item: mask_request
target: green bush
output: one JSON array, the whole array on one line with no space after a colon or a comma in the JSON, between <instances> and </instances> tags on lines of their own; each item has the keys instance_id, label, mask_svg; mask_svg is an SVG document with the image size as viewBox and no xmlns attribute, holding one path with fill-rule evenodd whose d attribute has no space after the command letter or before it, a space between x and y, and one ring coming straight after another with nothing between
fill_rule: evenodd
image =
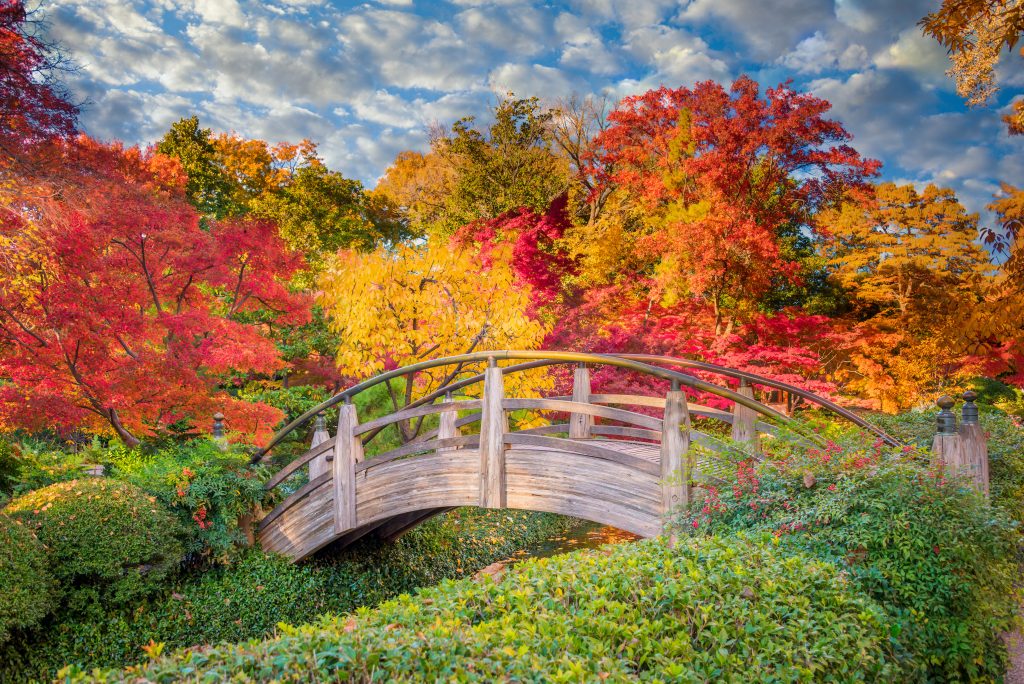
<instances>
[{"instance_id":1,"label":"green bush","mask_svg":"<svg viewBox=\"0 0 1024 684\"><path fill-rule=\"evenodd\" d=\"M236 448L225 450L211 440L203 438L150 451L139 449L111 448L104 457L112 477L132 483L156 497L177 516L183 528L187 530L186 549L189 554L211 555L224 560L244 538L238 524L240 516L255 512L260 506L266 493L263 486L266 476L264 469L250 467L248 454Z\"/></svg>"},{"instance_id":2,"label":"green bush","mask_svg":"<svg viewBox=\"0 0 1024 684\"><path fill-rule=\"evenodd\" d=\"M268 641L216 646L160 657L126 672L109 671L87 674L75 667L64 673L72 681L144 680L157 682L214 680L229 676L240 681L617 681L636 679L660 681L876 681L905 671L891 651L887 615L869 600L857 595L832 565L801 555L782 552L768 541L706 539L672 548L654 541L527 562L496 583L490 580L450 582L351 616L328 617L309 627L282 627L280 635Z\"/></svg>"},{"instance_id":3,"label":"green bush","mask_svg":"<svg viewBox=\"0 0 1024 684\"><path fill-rule=\"evenodd\" d=\"M37 623L54 608L58 597L57 587L48 569L46 549L31 530L23 524L5 515L0 515L0 602L0 643L6 641L12 629L28 628Z\"/></svg>"},{"instance_id":4,"label":"green bush","mask_svg":"<svg viewBox=\"0 0 1024 684\"><path fill-rule=\"evenodd\" d=\"M931 470L922 454L885 451L877 441L874 445L831 444L826 449L773 455L757 468L748 462L738 465L731 486L722 491L710 489L703 503L684 514L680 529L696 534L732 534L739 530L772 531L782 542L837 564L860 590L880 603L891 614L898 630L898 641L925 667L928 681L997 680L1006 670L1006 649L999 635L1013 627L1020 596L1015 586L1019 571L1016 560L1020 538L1016 527L1000 509L992 507L967 484Z\"/></svg>"},{"instance_id":5,"label":"green bush","mask_svg":"<svg viewBox=\"0 0 1024 684\"><path fill-rule=\"evenodd\" d=\"M104 478L90 478L60 483L27 493L12 500L4 510L32 531L48 549L52 572L67 594L72 611L103 605L125 604L160 588L164 580L177 568L184 551L179 540L180 526L156 499L132 485Z\"/></svg>"},{"instance_id":6,"label":"green bush","mask_svg":"<svg viewBox=\"0 0 1024 684\"><path fill-rule=\"evenodd\" d=\"M1024 429L1019 418L985 405L980 405L982 427L988 435L988 444L990 471L990 493L993 503L1003 507L1018 523L1024 523ZM936 410L912 411L895 416L881 416L873 420L895 437L906 442L925 449L930 448L935 432Z\"/></svg>"},{"instance_id":7,"label":"green bush","mask_svg":"<svg viewBox=\"0 0 1024 684\"><path fill-rule=\"evenodd\" d=\"M101 617L62 614L0 646L0 681L51 680L58 669L71 662L87 667L128 665L143 657L142 647L151 641L166 643L169 648L266 637L274 633L278 622L309 623L325 613L345 613L445 579L468 576L493 562L509 558L518 550L556 535L576 524L572 519L539 513L458 509L428 522L391 545L368 539L341 553L321 555L298 566L281 557L250 549L231 564L187 573L160 594L108 612Z\"/></svg>"}]
</instances>

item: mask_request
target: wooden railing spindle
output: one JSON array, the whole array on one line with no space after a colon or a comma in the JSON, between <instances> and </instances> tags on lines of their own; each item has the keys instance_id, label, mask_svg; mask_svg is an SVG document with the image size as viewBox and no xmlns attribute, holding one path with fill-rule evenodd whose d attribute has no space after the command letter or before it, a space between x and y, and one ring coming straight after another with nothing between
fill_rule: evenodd
<instances>
[{"instance_id":1,"label":"wooden railing spindle","mask_svg":"<svg viewBox=\"0 0 1024 684\"><path fill-rule=\"evenodd\" d=\"M579 364L574 371L572 402L590 404L591 384L589 368L584 364ZM571 413L569 423L569 437L573 439L589 439L592 435L592 428L594 424L594 416L587 414Z\"/></svg>"},{"instance_id":2,"label":"wooden railing spindle","mask_svg":"<svg viewBox=\"0 0 1024 684\"><path fill-rule=\"evenodd\" d=\"M756 426L758 414L749 407L736 403L733 408L733 421L731 431L731 437L735 442L750 444L755 452L759 450L759 436ZM741 380L740 384L736 391L741 395L753 399L754 395L752 386L745 380Z\"/></svg>"},{"instance_id":3,"label":"wooden railing spindle","mask_svg":"<svg viewBox=\"0 0 1024 684\"><path fill-rule=\"evenodd\" d=\"M690 418L684 393L675 387L667 393L663 423L662 438L660 455L662 488L662 513L668 513L677 507L688 505L690 498L690 482L693 476L692 469L693 458L689 453L690 439Z\"/></svg>"},{"instance_id":4,"label":"wooden railing spindle","mask_svg":"<svg viewBox=\"0 0 1024 684\"><path fill-rule=\"evenodd\" d=\"M310 448L314 448L330 439L330 434L326 426L325 415L321 412L316 416ZM329 471L329 462L328 453L326 452L312 459L309 464L309 479L313 480Z\"/></svg>"},{"instance_id":5,"label":"wooden railing spindle","mask_svg":"<svg viewBox=\"0 0 1024 684\"><path fill-rule=\"evenodd\" d=\"M455 438L461 436L461 431L457 424L458 416L457 411L445 411L440 413L439 423L438 438L443 439ZM436 450L442 452L457 451L461 447L441 447ZM451 393L445 394L444 403L453 403L453 399Z\"/></svg>"},{"instance_id":6,"label":"wooden railing spindle","mask_svg":"<svg viewBox=\"0 0 1024 684\"><path fill-rule=\"evenodd\" d=\"M334 507L335 511L335 534L342 534L356 527L357 522L355 482L355 464L363 460L363 446L361 441L355 434L355 429L358 423L356 408L353 404L342 404L339 408L339 420L334 451L333 466Z\"/></svg>"}]
</instances>

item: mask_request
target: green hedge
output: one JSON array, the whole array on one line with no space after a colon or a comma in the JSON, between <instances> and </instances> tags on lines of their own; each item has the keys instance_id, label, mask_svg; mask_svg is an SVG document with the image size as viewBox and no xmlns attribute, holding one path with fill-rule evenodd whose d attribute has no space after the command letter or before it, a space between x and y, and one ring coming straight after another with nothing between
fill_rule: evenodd
<instances>
[{"instance_id":1,"label":"green hedge","mask_svg":"<svg viewBox=\"0 0 1024 684\"><path fill-rule=\"evenodd\" d=\"M129 670L86 673L74 667L65 673L71 681L207 681L231 678L235 681L619 681L637 679L656 681L816 681L873 682L907 673L889 645L890 624L883 610L857 593L832 565L801 555L782 552L769 541L737 538L691 541L672 550L661 542L651 541L523 563L496 584L492 580L451 582L352 616L330 617L301 628L284 627L274 639L174 653Z\"/></svg>"},{"instance_id":2,"label":"green hedge","mask_svg":"<svg viewBox=\"0 0 1024 684\"><path fill-rule=\"evenodd\" d=\"M45 547L27 526L5 515L0 515L0 644L7 640L11 630L29 627L41 621L55 606L59 595L56 584L49 571Z\"/></svg>"},{"instance_id":3,"label":"green hedge","mask_svg":"<svg viewBox=\"0 0 1024 684\"><path fill-rule=\"evenodd\" d=\"M183 554L178 523L154 497L129 484L103 478L88 478L59 483L21 495L10 502L3 511L29 528L48 549L50 569L64 590L71 611L93 609L100 605L124 605L160 588L168 576L176 570Z\"/></svg>"},{"instance_id":4,"label":"green hedge","mask_svg":"<svg viewBox=\"0 0 1024 684\"><path fill-rule=\"evenodd\" d=\"M263 637L272 634L280 621L299 624L313 621L324 613L345 613L442 580L467 576L494 562L508 558L518 550L558 534L577 523L570 518L538 513L457 509L410 532L393 545L367 540L340 554L322 556L297 566L281 557L252 550L231 564L188 574L160 594L127 607L107 611L103 616L61 616L45 621L37 630L20 634L0 649L0 681L48 680L67 663L78 663L85 667L128 665L143 658L142 646L153 640L171 648Z\"/></svg>"},{"instance_id":5,"label":"green hedge","mask_svg":"<svg viewBox=\"0 0 1024 684\"><path fill-rule=\"evenodd\" d=\"M857 588L885 608L893 618L899 643L925 668L928 681L990 681L1000 679L1006 669L1007 650L1000 635L1012 630L1019 605L1019 529L999 507L992 507L966 483L929 468L927 455L887 451L878 444L833 444L825 450L779 450L757 467L745 462L736 466L729 486L707 492L703 503L684 514L678 529L696 535L731 535L743 530L773 533L781 542L834 563L846 573Z\"/></svg>"}]
</instances>

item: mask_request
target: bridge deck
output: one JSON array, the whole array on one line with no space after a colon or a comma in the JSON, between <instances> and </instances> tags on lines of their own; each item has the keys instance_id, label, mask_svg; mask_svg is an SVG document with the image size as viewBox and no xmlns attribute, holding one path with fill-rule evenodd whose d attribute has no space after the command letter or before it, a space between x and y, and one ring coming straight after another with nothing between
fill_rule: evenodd
<instances>
[{"instance_id":1,"label":"bridge deck","mask_svg":"<svg viewBox=\"0 0 1024 684\"><path fill-rule=\"evenodd\" d=\"M479 450L473 448L416 455L373 466L372 458L355 478L357 528L338 532L335 526L334 489L330 478L324 478L273 518L268 517L258 533L262 547L301 560L336 539L342 546L378 529L395 532L393 524L407 519L413 525L435 512L458 506L477 506L480 500ZM658 473L659 444L600 439L563 441L600 447L637 458L650 465L645 472L633 466L546 446L512 446L505 451L506 507L559 513L604 523L644 536L656 536L661 530L661 487Z\"/></svg>"}]
</instances>

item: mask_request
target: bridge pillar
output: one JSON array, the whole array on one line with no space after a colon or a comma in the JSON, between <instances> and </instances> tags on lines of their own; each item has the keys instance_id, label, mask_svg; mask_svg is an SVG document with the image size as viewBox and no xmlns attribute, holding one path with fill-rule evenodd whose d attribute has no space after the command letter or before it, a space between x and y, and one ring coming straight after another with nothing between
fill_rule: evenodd
<instances>
[{"instance_id":1,"label":"bridge pillar","mask_svg":"<svg viewBox=\"0 0 1024 684\"><path fill-rule=\"evenodd\" d=\"M454 438L461 436L461 432L457 424L458 415L457 411L445 411L440 413L439 418L439 423L438 438L442 440ZM436 451L443 452L456 451L461 447L438 447ZM444 404L454 403L450 392L445 394Z\"/></svg>"},{"instance_id":2,"label":"bridge pillar","mask_svg":"<svg viewBox=\"0 0 1024 684\"><path fill-rule=\"evenodd\" d=\"M325 417L322 412L316 416L310 448L314 448L330 439L330 434L326 427ZM311 460L309 466L309 479L313 480L322 475L326 474L330 468L328 458L328 454L326 452Z\"/></svg>"},{"instance_id":3,"label":"bridge pillar","mask_svg":"<svg viewBox=\"0 0 1024 684\"><path fill-rule=\"evenodd\" d=\"M480 475L479 506L486 508L505 508L506 502L505 442L504 436L508 429L507 416L502 405L504 397L502 370L495 365L490 365L485 371L480 430Z\"/></svg>"},{"instance_id":4,"label":"bridge pillar","mask_svg":"<svg viewBox=\"0 0 1024 684\"><path fill-rule=\"evenodd\" d=\"M678 507L688 505L690 498L690 482L693 476L692 469L693 460L689 452L691 423L685 395L681 390L675 388L667 392L663 421L661 449L660 455L662 490L662 513L666 514Z\"/></svg>"},{"instance_id":5,"label":"bridge pillar","mask_svg":"<svg viewBox=\"0 0 1024 684\"><path fill-rule=\"evenodd\" d=\"M731 438L736 442L751 445L754 452L759 451L759 436L756 428L757 412L741 404L735 403L733 409L733 420L731 432ZM736 393L753 400L754 396L753 389L749 382L742 379Z\"/></svg>"},{"instance_id":6,"label":"bridge pillar","mask_svg":"<svg viewBox=\"0 0 1024 684\"><path fill-rule=\"evenodd\" d=\"M579 364L574 372L572 401L589 404L591 391L590 371L585 364ZM569 424L569 439L589 439L592 435L591 429L594 424L594 417L588 414L571 413Z\"/></svg>"},{"instance_id":7,"label":"bridge pillar","mask_svg":"<svg viewBox=\"0 0 1024 684\"><path fill-rule=\"evenodd\" d=\"M978 408L975 402L978 393L971 391L967 391L962 395L965 402L962 409L962 417L960 429L960 444L963 458L964 474L968 474L973 478L976 488L985 495L989 495L989 467L986 435L980 424Z\"/></svg>"},{"instance_id":8,"label":"bridge pillar","mask_svg":"<svg viewBox=\"0 0 1024 684\"><path fill-rule=\"evenodd\" d=\"M961 436L958 432L956 414L951 410L956 401L948 396L942 396L936 401L941 410L937 416L937 431L932 444L933 463L943 467L948 473L957 474L963 472L963 453Z\"/></svg>"},{"instance_id":9,"label":"bridge pillar","mask_svg":"<svg viewBox=\"0 0 1024 684\"><path fill-rule=\"evenodd\" d=\"M333 463L333 476L335 523L335 534L342 534L356 527L357 523L355 489L355 464L363 460L363 447L361 439L354 434L358 423L356 408L353 404L346 403L339 406L339 420L335 443Z\"/></svg>"}]
</instances>

